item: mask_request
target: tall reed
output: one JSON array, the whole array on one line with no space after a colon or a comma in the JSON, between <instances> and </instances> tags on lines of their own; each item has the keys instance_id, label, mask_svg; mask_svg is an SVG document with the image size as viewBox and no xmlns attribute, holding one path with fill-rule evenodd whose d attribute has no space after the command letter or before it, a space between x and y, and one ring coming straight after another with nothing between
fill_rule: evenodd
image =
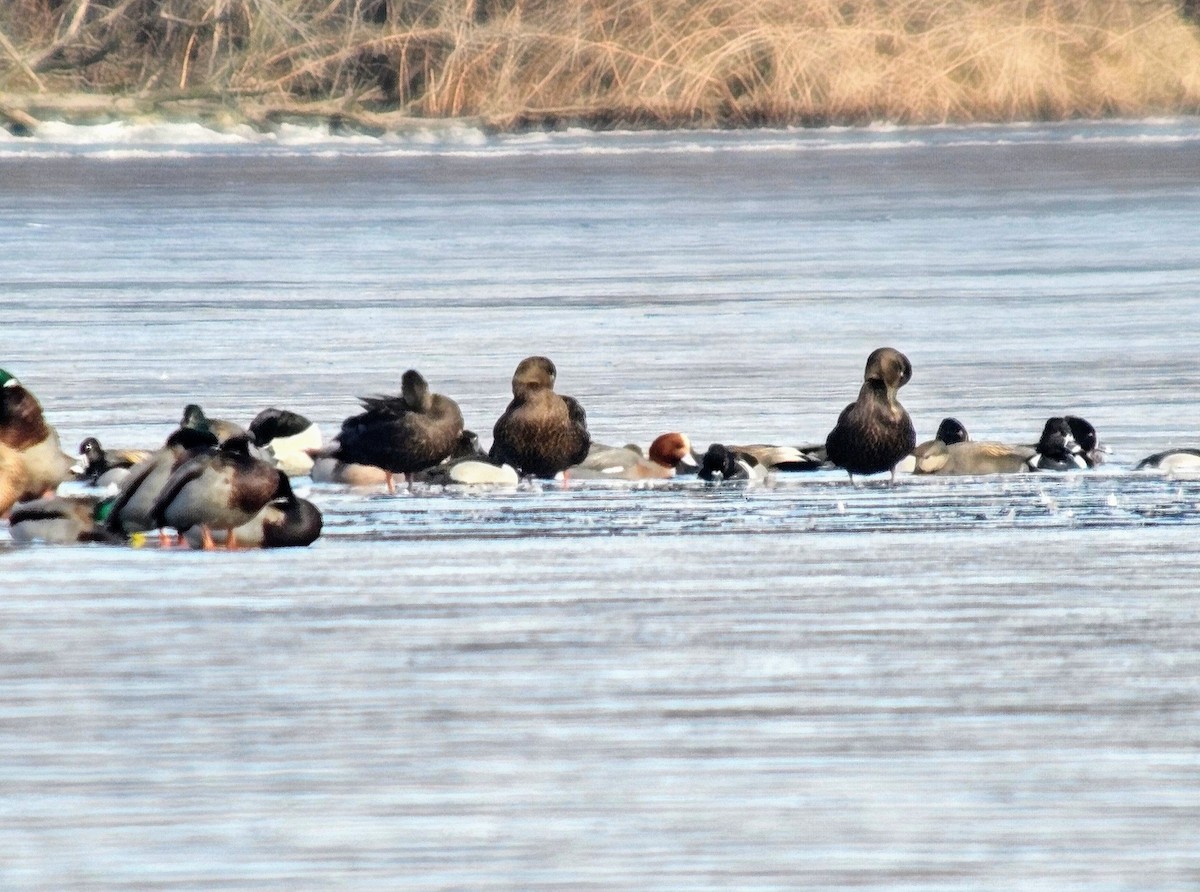
<instances>
[{"instance_id":1,"label":"tall reed","mask_svg":"<svg viewBox=\"0 0 1200 892\"><path fill-rule=\"evenodd\" d=\"M706 126L813 123L991 121L1200 111L1200 31L1177 0L622 0L7 0L0 9L0 91L83 91L131 93L145 96L200 95L234 104L253 96L286 106L315 101L422 116L479 116L505 127L571 121L595 125Z\"/></svg>"}]
</instances>

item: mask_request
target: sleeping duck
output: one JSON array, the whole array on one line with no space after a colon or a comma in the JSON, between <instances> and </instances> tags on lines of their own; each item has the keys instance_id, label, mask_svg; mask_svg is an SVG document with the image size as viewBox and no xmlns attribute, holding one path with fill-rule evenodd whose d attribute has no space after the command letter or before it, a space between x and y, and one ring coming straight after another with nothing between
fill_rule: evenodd
<instances>
[{"instance_id":1,"label":"sleeping duck","mask_svg":"<svg viewBox=\"0 0 1200 892\"><path fill-rule=\"evenodd\" d=\"M7 505L0 501L0 514L5 513L14 501L36 498L51 493L70 476L71 458L63 453L57 431L45 420L40 403L14 376L0 368L0 448L6 450L0 468L4 480L0 485L0 493L9 493Z\"/></svg>"},{"instance_id":2,"label":"sleeping duck","mask_svg":"<svg viewBox=\"0 0 1200 892\"><path fill-rule=\"evenodd\" d=\"M105 528L104 521L113 501L111 497L104 500L89 496L48 497L20 503L12 511L9 519L11 534L15 541L24 543L39 542L55 544L69 544L95 542L114 544L124 543L124 539Z\"/></svg>"},{"instance_id":3,"label":"sleeping duck","mask_svg":"<svg viewBox=\"0 0 1200 892\"><path fill-rule=\"evenodd\" d=\"M209 431L183 427L173 432L162 447L131 468L129 475L122 482L105 524L110 531L120 534L130 534L157 529L151 510L175 468L193 456L217 449L216 436Z\"/></svg>"},{"instance_id":4,"label":"sleeping duck","mask_svg":"<svg viewBox=\"0 0 1200 892\"><path fill-rule=\"evenodd\" d=\"M477 486L481 485L514 486L520 481L516 472L510 465L496 465L481 448L477 434L470 430L464 430L460 436L458 444L451 456L436 466L414 474L414 481L443 486Z\"/></svg>"},{"instance_id":5,"label":"sleeping duck","mask_svg":"<svg viewBox=\"0 0 1200 892\"><path fill-rule=\"evenodd\" d=\"M322 437L319 427L304 416L289 410L270 407L260 412L250 423L249 430L254 442L263 452L266 459L273 462L277 468L290 476L303 476L311 473L314 461L311 452L322 447Z\"/></svg>"},{"instance_id":6,"label":"sleeping duck","mask_svg":"<svg viewBox=\"0 0 1200 892\"><path fill-rule=\"evenodd\" d=\"M464 429L461 411L454 400L430 390L426 381L416 370L410 369L402 375L402 393L397 396L379 396L359 398L364 412L346 419L334 441L317 455L347 463L373 466L384 471L388 492L395 492L393 475L402 473L410 484L413 474L436 465L452 454Z\"/></svg>"},{"instance_id":7,"label":"sleeping duck","mask_svg":"<svg viewBox=\"0 0 1200 892\"><path fill-rule=\"evenodd\" d=\"M151 507L150 515L154 529L173 528L182 535L193 527L201 527L201 542L205 549L213 548L212 529L227 530L226 546L233 549L238 544L233 530L248 522L272 500L284 496L291 491L286 476L266 462L251 455L248 436L229 438L215 450L205 450L191 456L176 467Z\"/></svg>"},{"instance_id":8,"label":"sleeping duck","mask_svg":"<svg viewBox=\"0 0 1200 892\"><path fill-rule=\"evenodd\" d=\"M222 419L210 418L198 404L189 404L184 408L179 427L211 432L217 439L220 444L233 437L246 436L248 431L235 423Z\"/></svg>"},{"instance_id":9,"label":"sleeping duck","mask_svg":"<svg viewBox=\"0 0 1200 892\"><path fill-rule=\"evenodd\" d=\"M238 548L307 547L320 536L323 520L320 510L309 501L296 496L286 475L281 475L277 495L249 520L233 529L231 533L221 529L212 528L211 537L213 544L227 546L231 534ZM186 541L194 548L202 548L204 543L203 528L194 526L185 533Z\"/></svg>"},{"instance_id":10,"label":"sleeping duck","mask_svg":"<svg viewBox=\"0 0 1200 892\"><path fill-rule=\"evenodd\" d=\"M684 434L677 432L668 432L660 435L652 442L644 456L639 449L633 446L619 447L593 445L585 461L569 468L570 479L613 480L626 480L630 481L674 478L680 468L698 468L689 438Z\"/></svg>"},{"instance_id":11,"label":"sleeping duck","mask_svg":"<svg viewBox=\"0 0 1200 892\"><path fill-rule=\"evenodd\" d=\"M915 473L945 475L982 475L1020 473L1038 470L1073 470L1087 467L1080 446L1076 442L1064 417L1048 418L1037 447L990 441L962 441L948 444L938 439L922 446L929 446L918 458Z\"/></svg>"}]
</instances>

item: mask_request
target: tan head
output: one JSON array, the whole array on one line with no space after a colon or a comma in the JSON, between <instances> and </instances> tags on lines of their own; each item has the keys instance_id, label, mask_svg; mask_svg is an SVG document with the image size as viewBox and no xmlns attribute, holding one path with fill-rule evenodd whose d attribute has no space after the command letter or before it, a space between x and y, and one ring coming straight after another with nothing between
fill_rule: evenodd
<instances>
[{"instance_id":1,"label":"tan head","mask_svg":"<svg viewBox=\"0 0 1200 892\"><path fill-rule=\"evenodd\" d=\"M883 383L889 391L894 391L908 382L912 376L912 365L908 358L902 353L890 347L883 347L873 351L868 358L864 373L864 381L868 382L877 381Z\"/></svg>"},{"instance_id":2,"label":"tan head","mask_svg":"<svg viewBox=\"0 0 1200 892\"><path fill-rule=\"evenodd\" d=\"M554 363L549 359L543 356L531 356L521 361L516 368L512 380L512 390L514 398L539 389L553 389L557 373Z\"/></svg>"},{"instance_id":3,"label":"tan head","mask_svg":"<svg viewBox=\"0 0 1200 892\"><path fill-rule=\"evenodd\" d=\"M651 444L648 451L649 459L665 467L674 468L681 464L695 466L696 462L692 455L690 440L686 435L676 432L661 434Z\"/></svg>"}]
</instances>

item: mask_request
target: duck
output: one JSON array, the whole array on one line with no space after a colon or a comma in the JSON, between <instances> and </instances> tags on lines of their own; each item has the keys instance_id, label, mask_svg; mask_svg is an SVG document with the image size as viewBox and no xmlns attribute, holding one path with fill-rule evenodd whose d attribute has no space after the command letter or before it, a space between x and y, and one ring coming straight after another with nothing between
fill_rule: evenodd
<instances>
[{"instance_id":1,"label":"duck","mask_svg":"<svg viewBox=\"0 0 1200 892\"><path fill-rule=\"evenodd\" d=\"M594 445L584 462L569 468L570 479L615 480L640 480L669 479L675 477L679 468L699 468L694 456L690 439L684 434L677 432L667 432L656 437L643 457L640 450L631 446L621 447L602 446L598 450Z\"/></svg>"},{"instance_id":2,"label":"duck","mask_svg":"<svg viewBox=\"0 0 1200 892\"><path fill-rule=\"evenodd\" d=\"M705 481L714 482L733 480L758 481L766 479L768 471L767 467L759 462L753 455L737 451L722 444L711 444L702 459L699 477Z\"/></svg>"},{"instance_id":3,"label":"duck","mask_svg":"<svg viewBox=\"0 0 1200 892\"><path fill-rule=\"evenodd\" d=\"M515 486L520 479L512 465L498 465L492 462L488 454L481 449L478 434L466 428L460 436L458 444L451 456L437 465L413 475L414 482L420 482L432 485L449 486L453 485L466 486L482 485Z\"/></svg>"},{"instance_id":4,"label":"duck","mask_svg":"<svg viewBox=\"0 0 1200 892\"><path fill-rule=\"evenodd\" d=\"M315 483L326 483L357 487L375 487L387 484L388 476L383 469L369 465L341 461L335 458L318 455L314 459L310 474L311 480Z\"/></svg>"},{"instance_id":5,"label":"duck","mask_svg":"<svg viewBox=\"0 0 1200 892\"><path fill-rule=\"evenodd\" d=\"M413 474L436 465L452 454L464 429L463 417L457 403L444 395L432 392L423 376L413 368L402 375L402 393L398 396L376 396L359 398L364 412L346 419L333 443L317 455L339 459L343 462L370 465L383 470L388 492L395 493L393 474L403 474L410 485Z\"/></svg>"},{"instance_id":6,"label":"duck","mask_svg":"<svg viewBox=\"0 0 1200 892\"><path fill-rule=\"evenodd\" d=\"M513 398L494 426L490 457L496 464L510 464L520 475L551 479L586 460L591 441L584 408L574 398L557 394L554 390L557 374L555 364L545 356L531 356L522 360L516 368L511 381Z\"/></svg>"},{"instance_id":7,"label":"duck","mask_svg":"<svg viewBox=\"0 0 1200 892\"><path fill-rule=\"evenodd\" d=\"M7 516L12 507L24 493L26 489L26 480L23 460L17 451L0 443L0 518Z\"/></svg>"},{"instance_id":8,"label":"duck","mask_svg":"<svg viewBox=\"0 0 1200 892\"><path fill-rule=\"evenodd\" d=\"M852 481L855 474L867 475L890 471L894 483L896 464L912 451L916 444L915 430L911 418L897 399L897 391L912 378L912 364L904 354L890 346L875 349L868 357L864 373L864 381L857 399L842 411L835 426L826 439L827 460L848 472Z\"/></svg>"},{"instance_id":9,"label":"duck","mask_svg":"<svg viewBox=\"0 0 1200 892\"><path fill-rule=\"evenodd\" d=\"M103 500L93 496L58 497L54 496L23 502L13 509L9 519L11 535L15 541L24 543L39 542L54 544L96 543L119 544L125 540L105 528L104 521L113 502L113 496Z\"/></svg>"},{"instance_id":10,"label":"duck","mask_svg":"<svg viewBox=\"0 0 1200 892\"><path fill-rule=\"evenodd\" d=\"M263 453L265 458L274 463L277 468L292 477L309 475L315 463L310 450L319 450L322 445L322 436L319 426L304 416L290 410L268 407L257 414L249 426L249 432L255 444Z\"/></svg>"},{"instance_id":11,"label":"duck","mask_svg":"<svg viewBox=\"0 0 1200 892\"><path fill-rule=\"evenodd\" d=\"M287 474L281 474L277 495L250 519L232 530L232 536L238 548L260 548L305 547L316 541L322 531L323 519L321 512L313 503L295 495ZM203 548L203 528L197 524L185 532L185 540L194 548ZM211 535L214 545L228 545L229 532L213 528Z\"/></svg>"},{"instance_id":12,"label":"duck","mask_svg":"<svg viewBox=\"0 0 1200 892\"><path fill-rule=\"evenodd\" d=\"M1069 470L1087 467L1065 419L1061 417L1052 417L1046 423L1037 447L992 441L963 441L948 443L937 440L931 442L928 449L918 460L915 473L943 475L983 475L1021 473L1039 470Z\"/></svg>"},{"instance_id":13,"label":"duck","mask_svg":"<svg viewBox=\"0 0 1200 892\"><path fill-rule=\"evenodd\" d=\"M0 445L10 450L5 462L7 482L3 489L16 491L14 501L33 499L50 494L69 477L72 459L63 453L58 433L46 420L38 400L17 378L0 368Z\"/></svg>"},{"instance_id":14,"label":"duck","mask_svg":"<svg viewBox=\"0 0 1200 892\"><path fill-rule=\"evenodd\" d=\"M196 455L217 449L217 437L211 431L180 427L169 436L163 446L132 467L128 476L119 485L119 490L107 518L106 525L110 531L120 534L132 534L156 529L151 509L176 466Z\"/></svg>"},{"instance_id":15,"label":"duck","mask_svg":"<svg viewBox=\"0 0 1200 892\"><path fill-rule=\"evenodd\" d=\"M80 443L79 454L84 461L74 467L77 479L92 486L103 487L120 484L129 474L132 467L150 455L149 450L135 450L131 449L113 450L105 450L98 439L94 437L88 437Z\"/></svg>"},{"instance_id":16,"label":"duck","mask_svg":"<svg viewBox=\"0 0 1200 892\"><path fill-rule=\"evenodd\" d=\"M1075 438L1072 427L1066 417L1051 417L1046 421L1037 448L1035 456L1029 461L1032 469L1059 471L1086 469L1090 467L1084 454L1084 450Z\"/></svg>"},{"instance_id":17,"label":"duck","mask_svg":"<svg viewBox=\"0 0 1200 892\"><path fill-rule=\"evenodd\" d=\"M1183 474L1190 475L1200 473L1200 449L1190 448L1177 448L1162 451L1144 458L1135 465L1135 470L1160 470L1170 474Z\"/></svg>"},{"instance_id":18,"label":"duck","mask_svg":"<svg viewBox=\"0 0 1200 892\"><path fill-rule=\"evenodd\" d=\"M179 426L193 429L210 431L217 439L220 444L231 438L246 436L247 430L233 422L222 419L210 418L198 404L189 404L184 408Z\"/></svg>"},{"instance_id":19,"label":"duck","mask_svg":"<svg viewBox=\"0 0 1200 892\"><path fill-rule=\"evenodd\" d=\"M751 456L767 470L791 471L809 471L818 469L825 464L824 455L801 447L761 444L750 444L748 445L729 445L729 449L737 453ZM820 452L824 452L823 447Z\"/></svg>"},{"instance_id":20,"label":"duck","mask_svg":"<svg viewBox=\"0 0 1200 892\"><path fill-rule=\"evenodd\" d=\"M290 489L287 476L267 462L251 455L249 436L230 437L215 449L202 451L185 460L175 468L150 509L153 528L172 527L182 535L195 526L201 527L201 544L206 550L213 548L212 529L226 530L225 546L232 549L238 546L234 530L249 521L272 500L286 496Z\"/></svg>"},{"instance_id":21,"label":"duck","mask_svg":"<svg viewBox=\"0 0 1200 892\"><path fill-rule=\"evenodd\" d=\"M896 471L904 473L916 473L918 468L928 466L931 461L936 463L938 455L943 454L945 446L969 441L970 437L964 425L957 418L947 417L942 420L933 439L918 444L911 453L897 464Z\"/></svg>"},{"instance_id":22,"label":"duck","mask_svg":"<svg viewBox=\"0 0 1200 892\"><path fill-rule=\"evenodd\" d=\"M1089 468L1093 468L1104 461L1110 449L1099 441L1095 427L1085 419L1077 416L1068 415L1064 418L1074 438L1081 450L1080 454Z\"/></svg>"}]
</instances>

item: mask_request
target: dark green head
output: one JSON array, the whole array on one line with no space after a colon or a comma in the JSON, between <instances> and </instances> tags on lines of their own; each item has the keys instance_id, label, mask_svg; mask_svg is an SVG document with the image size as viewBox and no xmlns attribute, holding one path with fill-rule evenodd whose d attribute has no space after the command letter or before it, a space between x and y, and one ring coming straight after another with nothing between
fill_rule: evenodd
<instances>
[{"instance_id":1,"label":"dark green head","mask_svg":"<svg viewBox=\"0 0 1200 892\"><path fill-rule=\"evenodd\" d=\"M9 373L5 369L0 369L0 387L11 387L20 386L20 383L17 378Z\"/></svg>"},{"instance_id":2,"label":"dark green head","mask_svg":"<svg viewBox=\"0 0 1200 892\"><path fill-rule=\"evenodd\" d=\"M193 430L206 431L210 429L208 419L201 407L196 404L190 404L185 407L180 423L180 428L188 428Z\"/></svg>"}]
</instances>

